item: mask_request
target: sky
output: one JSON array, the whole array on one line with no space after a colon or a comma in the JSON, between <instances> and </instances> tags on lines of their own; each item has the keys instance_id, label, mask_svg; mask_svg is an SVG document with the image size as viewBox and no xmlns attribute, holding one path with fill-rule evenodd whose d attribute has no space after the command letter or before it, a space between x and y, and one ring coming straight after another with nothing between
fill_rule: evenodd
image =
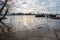
<instances>
[{"instance_id":1,"label":"sky","mask_svg":"<svg viewBox=\"0 0 60 40\"><path fill-rule=\"evenodd\" d=\"M60 0L13 0L13 2L15 2L12 8L12 10L15 10L12 12L18 12L16 13L20 12L25 13L30 13L28 12L33 13L55 13L53 14L58 13L60 13L59 10L60 12Z\"/></svg>"}]
</instances>

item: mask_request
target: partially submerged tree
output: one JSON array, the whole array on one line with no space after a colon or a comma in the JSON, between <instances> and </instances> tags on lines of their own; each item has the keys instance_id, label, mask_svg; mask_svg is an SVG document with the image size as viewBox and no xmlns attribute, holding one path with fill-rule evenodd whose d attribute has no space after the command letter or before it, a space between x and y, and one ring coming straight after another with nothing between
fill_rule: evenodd
<instances>
[{"instance_id":1,"label":"partially submerged tree","mask_svg":"<svg viewBox=\"0 0 60 40\"><path fill-rule=\"evenodd\" d=\"M11 31L12 27L8 27L8 26L6 26L6 24L4 22L2 22L3 19L6 19L6 16L8 12L11 10L10 8L11 8L11 5L15 3L12 3L10 4L9 1L11 1L11 0L4 0L4 1L0 0L0 16L1 16L2 12L4 12L4 14L2 15L2 17L0 17L0 23L2 23L4 25L4 27L1 27L1 25L0 25L0 29L1 29L0 31L2 31L2 33L0 32L0 40L15 40L16 39L15 33L13 33L13 31ZM5 27L7 29L7 32L4 32L5 31ZM4 11L5 11L5 12Z\"/></svg>"},{"instance_id":2,"label":"partially submerged tree","mask_svg":"<svg viewBox=\"0 0 60 40\"><path fill-rule=\"evenodd\" d=\"M3 19L6 19L6 16L9 10L9 12L12 4L15 4L12 2L12 0L4 0L4 1L0 0L0 16L2 15L2 17L0 17L0 23L2 23L4 26L6 26L4 22L2 22ZM4 12L4 14L2 12ZM5 12L4 11L5 11ZM3 15L2 14L3 14Z\"/></svg>"},{"instance_id":3,"label":"partially submerged tree","mask_svg":"<svg viewBox=\"0 0 60 40\"><path fill-rule=\"evenodd\" d=\"M0 14L1 16L2 12L7 4L8 0L3 1L1 0L0 1L1 4L0 5L1 7L0 10ZM2 22L3 18L4 20L6 15L7 15L8 9L8 7L4 14L0 19L0 23L2 23L4 25L6 25ZM1 5L2 5L3 6L1 6Z\"/></svg>"}]
</instances>

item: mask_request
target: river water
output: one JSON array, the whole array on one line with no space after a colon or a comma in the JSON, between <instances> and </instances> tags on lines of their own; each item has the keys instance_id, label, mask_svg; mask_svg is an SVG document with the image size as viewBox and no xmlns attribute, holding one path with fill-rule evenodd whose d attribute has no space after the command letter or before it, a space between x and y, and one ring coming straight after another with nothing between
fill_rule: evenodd
<instances>
[{"instance_id":1,"label":"river water","mask_svg":"<svg viewBox=\"0 0 60 40\"><path fill-rule=\"evenodd\" d=\"M16 31L29 30L35 29L41 27L49 28L58 29L60 28L60 20L56 19L52 19L44 17L35 17L35 15L19 15L15 16L5 16L8 18L6 20L2 20L6 23L6 25L12 26L15 32Z\"/></svg>"}]
</instances>

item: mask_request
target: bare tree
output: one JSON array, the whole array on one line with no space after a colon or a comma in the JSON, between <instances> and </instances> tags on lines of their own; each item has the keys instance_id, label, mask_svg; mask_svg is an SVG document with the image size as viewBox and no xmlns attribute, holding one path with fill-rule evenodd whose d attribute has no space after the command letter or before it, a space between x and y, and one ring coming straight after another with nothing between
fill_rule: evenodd
<instances>
[{"instance_id":1,"label":"bare tree","mask_svg":"<svg viewBox=\"0 0 60 40\"><path fill-rule=\"evenodd\" d=\"M10 8L11 8L11 5L15 3L11 3L10 5L8 2L12 0L5 0L5 1L0 0L0 16L1 16L2 12L4 12L4 14L2 15L2 17L0 17L0 23L2 23L5 27L2 27L0 26L0 28L1 30L0 30L2 33L0 33L0 40L15 40L17 38L15 37L15 33L13 33L13 31L11 31L12 27L8 27L8 26L6 26L6 24L1 20L6 19L6 16L8 12L11 10ZM5 30L4 29L7 28L7 32L4 32ZM2 5L2 6L1 6ZM4 11L5 11L5 12Z\"/></svg>"},{"instance_id":2,"label":"bare tree","mask_svg":"<svg viewBox=\"0 0 60 40\"><path fill-rule=\"evenodd\" d=\"M5 2L4 2L1 0L0 0L2 7L0 9L0 14L1 16L3 9L4 11L4 8L6 5L8 1L9 0L5 0ZM8 7L6 11L3 16L3 17L0 18L0 22L4 25L6 25L2 22L3 18L4 20L6 15L7 15L8 9ZM2 5L2 3L3 3L3 4Z\"/></svg>"},{"instance_id":3,"label":"bare tree","mask_svg":"<svg viewBox=\"0 0 60 40\"><path fill-rule=\"evenodd\" d=\"M4 15L0 18L0 23L1 23L6 26L4 22L2 22L3 19L6 19L6 16L10 8L10 7L12 4L15 4L11 2L11 4L9 4L8 2L13 0L5 0L5 1L0 0L0 7L2 5L2 7L0 8L0 16L2 14L3 10L5 11ZM5 10L4 9L5 9Z\"/></svg>"},{"instance_id":4,"label":"bare tree","mask_svg":"<svg viewBox=\"0 0 60 40\"><path fill-rule=\"evenodd\" d=\"M0 7L0 15L6 5L8 1L9 0L5 0L4 4L3 5L1 9ZM0 2L3 3L3 1Z\"/></svg>"}]
</instances>

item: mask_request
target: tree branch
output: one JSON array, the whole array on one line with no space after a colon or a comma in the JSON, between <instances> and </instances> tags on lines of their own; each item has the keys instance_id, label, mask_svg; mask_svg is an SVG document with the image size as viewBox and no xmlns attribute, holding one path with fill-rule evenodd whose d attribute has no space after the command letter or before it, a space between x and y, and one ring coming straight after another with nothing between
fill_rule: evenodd
<instances>
[{"instance_id":1,"label":"tree branch","mask_svg":"<svg viewBox=\"0 0 60 40\"><path fill-rule=\"evenodd\" d=\"M1 9L0 10L0 15L2 11L6 5L8 1L9 0L6 0Z\"/></svg>"}]
</instances>

